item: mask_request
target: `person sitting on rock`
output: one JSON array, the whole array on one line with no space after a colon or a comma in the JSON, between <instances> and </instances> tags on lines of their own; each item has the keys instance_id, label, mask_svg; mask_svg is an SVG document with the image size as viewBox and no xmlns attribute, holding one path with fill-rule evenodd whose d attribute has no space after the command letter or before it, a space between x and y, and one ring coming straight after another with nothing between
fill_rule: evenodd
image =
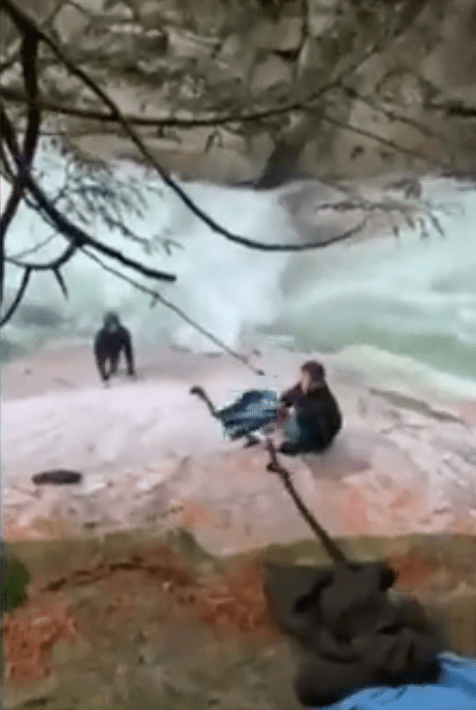
<instances>
[{"instance_id":1,"label":"person sitting on rock","mask_svg":"<svg viewBox=\"0 0 476 710\"><path fill-rule=\"evenodd\" d=\"M301 453L322 452L328 448L342 427L342 416L337 401L327 385L325 369L322 364L315 361L308 361L300 368L300 378L298 384L281 395L277 418L278 425L283 425L284 439L278 450L281 454L294 455ZM287 414L290 407L294 410L292 414Z\"/></svg>"}]
</instances>

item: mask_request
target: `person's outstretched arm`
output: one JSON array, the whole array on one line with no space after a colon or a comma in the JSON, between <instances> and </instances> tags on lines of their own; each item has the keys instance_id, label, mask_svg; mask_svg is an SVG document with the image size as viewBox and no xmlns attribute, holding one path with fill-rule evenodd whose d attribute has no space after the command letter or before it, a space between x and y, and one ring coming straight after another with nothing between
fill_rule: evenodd
<instances>
[{"instance_id":1,"label":"person's outstretched arm","mask_svg":"<svg viewBox=\"0 0 476 710\"><path fill-rule=\"evenodd\" d=\"M283 393L280 398L279 403L276 419L278 426L284 423L288 415L288 410L293 406L298 386L296 386L288 390Z\"/></svg>"}]
</instances>

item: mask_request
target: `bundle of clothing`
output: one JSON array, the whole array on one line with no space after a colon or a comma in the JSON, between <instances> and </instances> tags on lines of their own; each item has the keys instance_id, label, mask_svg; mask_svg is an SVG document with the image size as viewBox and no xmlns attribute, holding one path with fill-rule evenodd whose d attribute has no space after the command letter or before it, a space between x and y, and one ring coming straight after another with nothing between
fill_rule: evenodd
<instances>
[{"instance_id":1,"label":"bundle of clothing","mask_svg":"<svg viewBox=\"0 0 476 710\"><path fill-rule=\"evenodd\" d=\"M266 583L266 591L271 612L280 629L299 642L302 657L295 680L295 689L298 699L304 706L331 710L372 710L388 704L391 710L405 710L417 703L420 710L467 710L476 708L476 663L470 659L461 659L444 654L444 641L441 628L430 621L422 607L416 600L403 597L390 596L389 591L396 578L395 572L383 563L346 563L323 567L295 567L269 564Z\"/></svg>"},{"instance_id":2,"label":"bundle of clothing","mask_svg":"<svg viewBox=\"0 0 476 710\"><path fill-rule=\"evenodd\" d=\"M250 390L245 392L232 404L224 408L219 411L219 418L224 428L226 435L233 440L253 433L275 422L278 408L278 397L277 393L270 390Z\"/></svg>"}]
</instances>

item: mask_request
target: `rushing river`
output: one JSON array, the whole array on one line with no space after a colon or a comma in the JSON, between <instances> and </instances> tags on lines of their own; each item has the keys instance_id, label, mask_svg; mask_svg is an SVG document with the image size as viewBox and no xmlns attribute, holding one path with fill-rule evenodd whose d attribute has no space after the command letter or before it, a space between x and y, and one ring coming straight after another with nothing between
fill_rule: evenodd
<instances>
[{"instance_id":1,"label":"rushing river","mask_svg":"<svg viewBox=\"0 0 476 710\"><path fill-rule=\"evenodd\" d=\"M476 375L476 191L457 192L449 183L427 179L423 190L459 205L458 212L440 217L446 237L434 233L424 240L409 230L398 240L387 237L295 255L254 251L232 244L198 221L178 199L139 168L122 163L117 170L156 189L147 198L149 206L142 216L129 216L128 225L151 242L151 253L116 232L110 232L98 218L88 230L127 254L178 276L176 284L157 284L159 291L233 348L239 346L240 337L256 328L269 334L287 336L289 346L301 350L317 349L334 353L342 362L365 369L380 368L418 373L418 377L440 378L460 393L475 391ZM69 301L65 301L51 273L35 275L22 308L1 335L10 345L32 350L47 339L91 336L105 309L117 309L138 336L154 344L168 338L195 349L210 349L210 343L160 304L151 309L151 299L99 267L96 263L80 253L63 269L69 289ZM264 192L194 183L185 187L194 200L220 223L236 233L262 241L291 241L298 238L290 215L279 202L280 191ZM48 238L53 230L26 206L18 213L8 235L9 252L17 254ZM59 156L44 152L37 163L49 188L61 185L64 167ZM43 259L58 253L64 244L59 236L34 256ZM7 277L7 296L12 294L20 274L10 267ZM160 239L172 239L169 255ZM8 187L2 182L2 201L8 195Z\"/></svg>"}]
</instances>

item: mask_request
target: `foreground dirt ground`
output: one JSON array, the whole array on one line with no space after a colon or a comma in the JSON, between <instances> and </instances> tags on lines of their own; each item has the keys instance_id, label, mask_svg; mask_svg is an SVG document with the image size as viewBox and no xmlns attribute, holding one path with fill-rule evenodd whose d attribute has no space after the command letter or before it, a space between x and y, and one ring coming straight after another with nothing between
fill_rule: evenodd
<instances>
[{"instance_id":1,"label":"foreground dirt ground","mask_svg":"<svg viewBox=\"0 0 476 710\"><path fill-rule=\"evenodd\" d=\"M285 546L276 545L234 557L214 558L200 548L191 534L179 529L157 538L139 532L114 534L101 539L21 542L9 548L26 566L30 574L27 603L3 615L3 642L4 708L44 708L48 710L126 710L135 708L249 710L293 709L298 707L292 695L293 652L272 626L263 591L263 565L268 559L307 564L327 561L323 550L315 541L303 541ZM396 539L355 538L342 541L347 552L357 559L386 558L400 573L398 589L418 595L432 612L444 617L450 646L455 650L476 656L476 538L467 536L424 537L410 536Z\"/></svg>"}]
</instances>

